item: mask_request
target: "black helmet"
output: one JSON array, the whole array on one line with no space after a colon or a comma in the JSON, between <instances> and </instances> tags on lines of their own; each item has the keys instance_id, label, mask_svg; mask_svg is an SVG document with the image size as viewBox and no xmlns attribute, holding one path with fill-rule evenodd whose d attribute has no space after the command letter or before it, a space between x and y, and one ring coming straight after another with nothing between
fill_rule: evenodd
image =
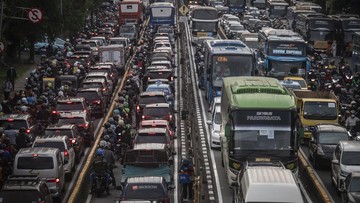
<instances>
[{"instance_id":1,"label":"black helmet","mask_svg":"<svg viewBox=\"0 0 360 203\"><path fill-rule=\"evenodd\" d=\"M27 130L23 127L22 126L19 130L19 133L25 133L26 131Z\"/></svg>"},{"instance_id":2,"label":"black helmet","mask_svg":"<svg viewBox=\"0 0 360 203\"><path fill-rule=\"evenodd\" d=\"M104 124L105 129L107 129L111 127L111 124L107 122L107 123Z\"/></svg>"}]
</instances>

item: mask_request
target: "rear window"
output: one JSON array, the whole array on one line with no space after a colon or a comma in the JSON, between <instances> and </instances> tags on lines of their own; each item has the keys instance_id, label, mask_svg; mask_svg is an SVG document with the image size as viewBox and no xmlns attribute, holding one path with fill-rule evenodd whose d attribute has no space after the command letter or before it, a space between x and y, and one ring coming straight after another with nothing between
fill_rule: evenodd
<instances>
[{"instance_id":1,"label":"rear window","mask_svg":"<svg viewBox=\"0 0 360 203\"><path fill-rule=\"evenodd\" d=\"M105 79L106 81L107 77L106 76L100 75L93 75L89 76L86 76L86 79Z\"/></svg>"},{"instance_id":2,"label":"rear window","mask_svg":"<svg viewBox=\"0 0 360 203\"><path fill-rule=\"evenodd\" d=\"M151 134L146 133L142 134L139 134L135 139L135 143L166 143L167 141L166 135L163 133L157 133Z\"/></svg>"},{"instance_id":3,"label":"rear window","mask_svg":"<svg viewBox=\"0 0 360 203\"><path fill-rule=\"evenodd\" d=\"M171 72L167 71L155 71L157 72L153 71L155 72L148 72L148 77L150 77L152 79L165 79L169 78L172 74Z\"/></svg>"},{"instance_id":4,"label":"rear window","mask_svg":"<svg viewBox=\"0 0 360 203\"><path fill-rule=\"evenodd\" d=\"M82 103L80 102L59 102L61 103L57 103L56 108L57 111L68 111L66 110L72 111L79 110L83 110L85 109Z\"/></svg>"},{"instance_id":5,"label":"rear window","mask_svg":"<svg viewBox=\"0 0 360 203\"><path fill-rule=\"evenodd\" d=\"M73 134L71 130L69 129L46 129L45 131L45 135L65 135L69 138L73 138Z\"/></svg>"},{"instance_id":6,"label":"rear window","mask_svg":"<svg viewBox=\"0 0 360 203\"><path fill-rule=\"evenodd\" d=\"M164 125L160 124L162 125L158 124L141 124L141 127L146 128L167 128L167 125Z\"/></svg>"},{"instance_id":7,"label":"rear window","mask_svg":"<svg viewBox=\"0 0 360 203\"><path fill-rule=\"evenodd\" d=\"M92 82L91 83L87 82L88 83L83 83L82 87L85 88L102 88L103 87L102 83L98 83Z\"/></svg>"},{"instance_id":8,"label":"rear window","mask_svg":"<svg viewBox=\"0 0 360 203\"><path fill-rule=\"evenodd\" d=\"M62 152L66 151L65 150L65 146L64 142L56 141L58 142L52 141L36 141L33 146L34 147L45 147L56 148L60 150Z\"/></svg>"},{"instance_id":9,"label":"rear window","mask_svg":"<svg viewBox=\"0 0 360 203\"><path fill-rule=\"evenodd\" d=\"M130 184L132 185L128 185L127 189L125 191L125 198L128 199L140 199L138 198L145 199L159 199L164 198L165 194L164 188L159 185L155 184Z\"/></svg>"},{"instance_id":10,"label":"rear window","mask_svg":"<svg viewBox=\"0 0 360 203\"><path fill-rule=\"evenodd\" d=\"M166 97L158 95L160 96L141 96L139 102L142 105L148 104L159 103L167 103Z\"/></svg>"},{"instance_id":11,"label":"rear window","mask_svg":"<svg viewBox=\"0 0 360 203\"><path fill-rule=\"evenodd\" d=\"M126 45L125 41L121 40L110 40L110 43L108 44L115 44L122 45L126 46Z\"/></svg>"},{"instance_id":12,"label":"rear window","mask_svg":"<svg viewBox=\"0 0 360 203\"><path fill-rule=\"evenodd\" d=\"M0 126L4 128L5 129L7 129L8 126L12 125L14 129L19 129L23 127L25 128L29 128L29 126L27 124L26 120L12 120L8 119L10 120L1 120L0 122Z\"/></svg>"},{"instance_id":13,"label":"rear window","mask_svg":"<svg viewBox=\"0 0 360 203\"><path fill-rule=\"evenodd\" d=\"M160 87L162 86L151 86L147 88L146 91L146 92L150 92L159 91L163 92L167 95L169 95L171 93L169 88L166 86Z\"/></svg>"},{"instance_id":14,"label":"rear window","mask_svg":"<svg viewBox=\"0 0 360 203\"><path fill-rule=\"evenodd\" d=\"M82 117L61 117L60 119L59 117L58 123L61 124L83 124L85 123L85 119Z\"/></svg>"},{"instance_id":15,"label":"rear window","mask_svg":"<svg viewBox=\"0 0 360 203\"><path fill-rule=\"evenodd\" d=\"M160 117L168 116L170 113L169 108L157 107L155 108L145 108L143 114L147 116Z\"/></svg>"},{"instance_id":16,"label":"rear window","mask_svg":"<svg viewBox=\"0 0 360 203\"><path fill-rule=\"evenodd\" d=\"M34 157L18 157L17 168L20 169L31 169L36 170L53 169L54 167L53 157L36 157L32 156Z\"/></svg>"},{"instance_id":17,"label":"rear window","mask_svg":"<svg viewBox=\"0 0 360 203\"><path fill-rule=\"evenodd\" d=\"M28 203L41 202L42 200L40 192L39 192L36 190L11 190L13 191L6 190L8 191L4 190L0 192L0 203ZM18 194L22 193L21 194L21 195Z\"/></svg>"},{"instance_id":18,"label":"rear window","mask_svg":"<svg viewBox=\"0 0 360 203\"><path fill-rule=\"evenodd\" d=\"M85 98L88 102L91 101L96 100L100 98L100 96L97 92L93 91L80 91L82 92L78 92L76 95L76 97L81 97Z\"/></svg>"},{"instance_id":19,"label":"rear window","mask_svg":"<svg viewBox=\"0 0 360 203\"><path fill-rule=\"evenodd\" d=\"M91 67L90 72L100 72L111 73L111 70L108 68L92 68Z\"/></svg>"}]
</instances>

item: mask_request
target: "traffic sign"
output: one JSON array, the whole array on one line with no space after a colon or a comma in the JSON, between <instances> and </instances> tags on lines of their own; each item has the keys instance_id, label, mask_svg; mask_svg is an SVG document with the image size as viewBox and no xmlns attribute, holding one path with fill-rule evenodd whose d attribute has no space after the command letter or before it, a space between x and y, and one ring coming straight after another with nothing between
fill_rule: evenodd
<instances>
[{"instance_id":1,"label":"traffic sign","mask_svg":"<svg viewBox=\"0 0 360 203\"><path fill-rule=\"evenodd\" d=\"M189 8L187 6L183 5L179 8L179 11L183 16L187 15L188 11L189 13Z\"/></svg>"},{"instance_id":2,"label":"traffic sign","mask_svg":"<svg viewBox=\"0 0 360 203\"><path fill-rule=\"evenodd\" d=\"M28 19L33 23L37 23L41 21L43 17L43 15L40 9L36 8L30 8L32 9L28 10Z\"/></svg>"},{"instance_id":3,"label":"traffic sign","mask_svg":"<svg viewBox=\"0 0 360 203\"><path fill-rule=\"evenodd\" d=\"M0 53L3 53L5 49L4 43L1 41L0 42Z\"/></svg>"}]
</instances>

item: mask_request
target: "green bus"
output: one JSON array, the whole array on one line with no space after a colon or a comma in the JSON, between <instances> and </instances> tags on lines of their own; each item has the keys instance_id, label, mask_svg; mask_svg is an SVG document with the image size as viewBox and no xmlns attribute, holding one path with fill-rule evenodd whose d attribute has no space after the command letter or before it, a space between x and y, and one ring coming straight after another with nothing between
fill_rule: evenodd
<instances>
[{"instance_id":1,"label":"green bus","mask_svg":"<svg viewBox=\"0 0 360 203\"><path fill-rule=\"evenodd\" d=\"M299 125L295 99L289 91L278 82L276 78L262 77L241 76L237 77L227 77L223 79L221 104L222 120L220 132L220 136L222 160L222 164L225 168L229 184L235 179L238 172L244 167L246 162L276 162L280 162L287 168L297 173L298 158L297 153L299 147L298 138L298 131Z\"/></svg>"}]
</instances>

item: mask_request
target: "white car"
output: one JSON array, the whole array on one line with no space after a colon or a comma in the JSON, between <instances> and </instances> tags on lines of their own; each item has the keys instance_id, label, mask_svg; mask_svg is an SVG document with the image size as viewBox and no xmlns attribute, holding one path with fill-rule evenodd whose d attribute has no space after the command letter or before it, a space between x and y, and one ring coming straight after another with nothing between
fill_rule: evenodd
<instances>
[{"instance_id":1,"label":"white car","mask_svg":"<svg viewBox=\"0 0 360 203\"><path fill-rule=\"evenodd\" d=\"M221 104L220 106L221 98L219 97L215 97L214 101L211 106L210 111L210 120L207 121L207 123L210 127L211 132L210 137L210 145L212 149L215 148L220 148L220 134L221 116Z\"/></svg>"},{"instance_id":2,"label":"white car","mask_svg":"<svg viewBox=\"0 0 360 203\"><path fill-rule=\"evenodd\" d=\"M352 172L356 171L360 171L360 142L356 141L340 141L336 147L333 156L331 164L331 179L332 183L336 188L339 192L343 191L343 183L346 177Z\"/></svg>"}]
</instances>

